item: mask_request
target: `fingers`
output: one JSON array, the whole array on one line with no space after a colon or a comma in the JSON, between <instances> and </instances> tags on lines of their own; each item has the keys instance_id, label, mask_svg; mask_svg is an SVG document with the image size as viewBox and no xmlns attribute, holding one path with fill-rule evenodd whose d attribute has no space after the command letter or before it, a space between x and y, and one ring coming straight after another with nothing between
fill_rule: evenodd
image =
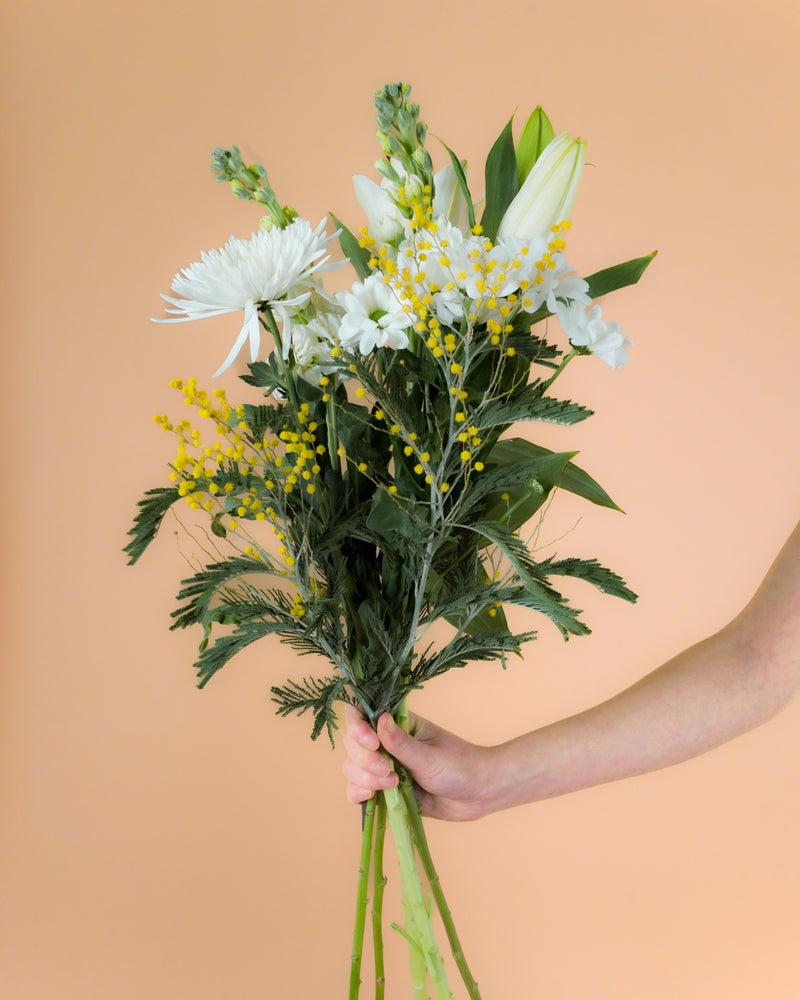
<instances>
[{"instance_id":1,"label":"fingers","mask_svg":"<svg viewBox=\"0 0 800 1000\"><path fill-rule=\"evenodd\" d=\"M348 756L343 765L343 772L347 780L346 795L349 801L356 803L363 802L372 796L376 790L390 788L397 785L399 779L392 769L389 761L385 754L381 752L379 738L375 732L353 707L348 705L345 709L345 728L343 734L343 740Z\"/></svg>"},{"instance_id":2,"label":"fingers","mask_svg":"<svg viewBox=\"0 0 800 1000\"><path fill-rule=\"evenodd\" d=\"M345 716L345 728L343 732L343 741L349 753L352 749L361 748L369 750L378 750L380 745L377 735L356 708L349 704L345 704L344 712Z\"/></svg>"}]
</instances>

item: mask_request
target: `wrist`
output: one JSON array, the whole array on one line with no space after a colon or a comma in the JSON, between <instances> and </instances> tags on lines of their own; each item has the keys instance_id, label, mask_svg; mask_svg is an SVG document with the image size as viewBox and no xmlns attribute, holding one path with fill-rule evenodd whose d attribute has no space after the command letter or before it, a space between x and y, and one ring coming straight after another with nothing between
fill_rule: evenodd
<instances>
[{"instance_id":1,"label":"wrist","mask_svg":"<svg viewBox=\"0 0 800 1000\"><path fill-rule=\"evenodd\" d=\"M555 796L562 793L549 773L547 764L548 756L546 742L538 739L538 732L530 732L502 744L482 748L480 805L484 815Z\"/></svg>"}]
</instances>

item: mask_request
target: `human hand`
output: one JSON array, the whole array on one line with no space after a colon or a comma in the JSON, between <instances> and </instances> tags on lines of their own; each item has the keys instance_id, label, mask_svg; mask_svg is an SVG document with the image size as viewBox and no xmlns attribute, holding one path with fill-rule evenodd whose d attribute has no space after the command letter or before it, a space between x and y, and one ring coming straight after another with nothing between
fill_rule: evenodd
<instances>
[{"instance_id":1,"label":"human hand","mask_svg":"<svg viewBox=\"0 0 800 1000\"><path fill-rule=\"evenodd\" d=\"M474 820L491 811L488 805L490 748L476 746L416 715L410 714L410 734L399 727L388 712L379 717L376 732L353 707L348 704L345 708L345 727L342 740L349 755L342 768L348 783L345 795L353 803L367 801L377 790L395 787L399 780L386 755L391 755L409 771L414 782L414 789L423 815L453 821Z\"/></svg>"}]
</instances>

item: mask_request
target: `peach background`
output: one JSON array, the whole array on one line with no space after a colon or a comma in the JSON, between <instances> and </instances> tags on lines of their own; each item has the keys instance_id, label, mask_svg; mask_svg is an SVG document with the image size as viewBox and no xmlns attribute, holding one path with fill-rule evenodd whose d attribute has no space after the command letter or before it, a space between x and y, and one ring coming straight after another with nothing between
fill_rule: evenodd
<instances>
[{"instance_id":1,"label":"peach background","mask_svg":"<svg viewBox=\"0 0 800 1000\"><path fill-rule=\"evenodd\" d=\"M166 381L195 373L206 386L238 328L234 318L174 327L152 325L174 272L231 235L248 236L257 216L214 182L207 165L213 145L235 143L268 165L277 192L314 221L330 209L359 224L349 179L376 159L371 94L384 80L409 79L432 130L477 166L510 112L543 102L557 126L588 137L591 162L575 210L570 259L585 272L657 247L661 253L641 287L616 294L605 308L635 339L630 366L616 373L589 358L564 378L561 391L597 408L596 418L577 429L543 429L540 441L582 451L581 459L628 512L626 517L563 502L553 513L553 536L580 520L559 551L600 556L642 594L635 608L579 591L596 634L564 645L545 626L523 665L476 667L436 682L415 705L471 739L494 742L597 702L728 620L748 597L798 517L798 338L797 58L800 24L794 1L681 0L665 5L569 0L559 4L397 4L118 2L29 3L6 6L2 65L5 115L3 602L4 667L0 679L0 995L11 1000L136 1000L344 996L358 840L358 813L344 802L340 752L309 743L307 720L278 720L268 699L268 685L311 669L278 644L251 649L199 694L191 667L198 636L166 630L176 584L185 567L170 528L135 570L127 570L119 550L140 492L160 482L173 446L150 424L151 413L175 406ZM458 826L432 827L433 849L484 998L797 998L800 987L800 715L795 705L768 726L679 768Z\"/></svg>"}]
</instances>

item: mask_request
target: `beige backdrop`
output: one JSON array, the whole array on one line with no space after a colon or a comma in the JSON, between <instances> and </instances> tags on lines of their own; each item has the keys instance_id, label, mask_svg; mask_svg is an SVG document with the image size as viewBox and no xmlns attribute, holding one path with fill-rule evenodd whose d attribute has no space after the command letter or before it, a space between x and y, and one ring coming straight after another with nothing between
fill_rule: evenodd
<instances>
[{"instance_id":1,"label":"beige backdrop","mask_svg":"<svg viewBox=\"0 0 800 1000\"><path fill-rule=\"evenodd\" d=\"M307 721L274 717L268 686L311 669L278 643L252 648L200 693L191 668L198 636L166 629L184 563L171 526L136 569L126 569L120 550L138 496L161 481L173 448L150 417L174 404L167 380L195 373L207 386L238 328L235 318L171 327L151 324L175 271L233 234L248 236L256 215L214 182L207 161L214 145L235 143L268 165L279 195L315 221L330 209L359 225L349 179L376 159L371 93L386 80L409 79L432 131L477 166L508 115L543 103L557 126L588 137L590 160L574 216L570 257L584 272L658 247L660 254L641 287L619 293L605 306L636 342L628 368L614 372L592 358L570 370L561 390L597 408L595 419L575 429L542 431L541 441L572 449L629 513L556 505L551 534L573 528L558 551L601 557L642 594L635 608L579 591L595 635L563 645L546 627L523 664L479 666L436 682L414 705L472 740L494 742L593 704L727 621L748 597L798 517L798 251L798 13L794 0L676 0L668 5L626 2L364 4L77 0L67 5L30 0L4 12L4 333L3 668L0 683L1 878L0 995L11 1000L242 1000L345 996L359 816L344 800L340 751L309 743ZM800 994L800 715L796 705L764 728L679 768L489 818L477 825L432 827L433 846L484 998L702 1000L795 1000Z\"/></svg>"}]
</instances>

